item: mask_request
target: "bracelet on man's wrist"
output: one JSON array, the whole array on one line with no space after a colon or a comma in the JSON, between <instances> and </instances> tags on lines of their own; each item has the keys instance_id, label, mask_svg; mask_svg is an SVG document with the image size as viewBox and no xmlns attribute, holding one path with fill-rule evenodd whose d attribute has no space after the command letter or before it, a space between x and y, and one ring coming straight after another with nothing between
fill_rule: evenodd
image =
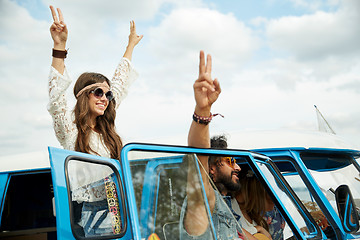
<instances>
[{"instance_id":1,"label":"bracelet on man's wrist","mask_svg":"<svg viewBox=\"0 0 360 240\"><path fill-rule=\"evenodd\" d=\"M194 111L193 118L193 120L198 123L201 124L207 125L211 122L212 118L218 115L219 115L224 118L224 116L218 113L216 114L212 114L210 111L210 115L209 117L205 117L197 115Z\"/></svg>"},{"instance_id":2,"label":"bracelet on man's wrist","mask_svg":"<svg viewBox=\"0 0 360 240\"><path fill-rule=\"evenodd\" d=\"M52 56L55 58L62 58L62 59L66 58L67 54L67 50L57 50L53 48L52 51Z\"/></svg>"}]
</instances>

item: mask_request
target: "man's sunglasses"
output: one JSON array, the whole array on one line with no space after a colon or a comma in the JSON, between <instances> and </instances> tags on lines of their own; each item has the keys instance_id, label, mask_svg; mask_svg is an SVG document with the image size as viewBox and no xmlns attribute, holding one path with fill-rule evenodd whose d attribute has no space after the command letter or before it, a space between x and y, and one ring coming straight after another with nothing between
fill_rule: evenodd
<instances>
[{"instance_id":1,"label":"man's sunglasses","mask_svg":"<svg viewBox=\"0 0 360 240\"><path fill-rule=\"evenodd\" d=\"M104 93L103 89L101 88L97 88L93 90L89 93L93 93L95 97L100 99L101 98L103 97ZM112 100L113 100L114 96L112 90L111 92L110 90L106 92L105 95L109 102Z\"/></svg>"},{"instance_id":2,"label":"man's sunglasses","mask_svg":"<svg viewBox=\"0 0 360 240\"><path fill-rule=\"evenodd\" d=\"M235 169L236 161L236 159L232 157L222 157L221 160L228 164L231 168Z\"/></svg>"}]
</instances>

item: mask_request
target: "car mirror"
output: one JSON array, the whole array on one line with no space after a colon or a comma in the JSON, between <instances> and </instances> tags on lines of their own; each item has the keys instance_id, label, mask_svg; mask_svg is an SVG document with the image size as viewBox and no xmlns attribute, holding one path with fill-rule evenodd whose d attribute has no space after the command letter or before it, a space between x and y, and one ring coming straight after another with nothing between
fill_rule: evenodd
<instances>
[{"instance_id":1,"label":"car mirror","mask_svg":"<svg viewBox=\"0 0 360 240\"><path fill-rule=\"evenodd\" d=\"M350 190L348 186L346 185L341 185L336 189L335 194L337 206L340 218L342 222L345 232L350 233L354 233L358 231L359 229L359 219L355 204Z\"/></svg>"}]
</instances>

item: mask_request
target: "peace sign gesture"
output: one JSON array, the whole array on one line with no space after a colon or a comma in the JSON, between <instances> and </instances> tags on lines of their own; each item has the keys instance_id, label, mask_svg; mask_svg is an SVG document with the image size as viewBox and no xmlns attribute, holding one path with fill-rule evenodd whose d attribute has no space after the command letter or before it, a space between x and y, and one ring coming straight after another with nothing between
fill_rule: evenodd
<instances>
[{"instance_id":1,"label":"peace sign gesture","mask_svg":"<svg viewBox=\"0 0 360 240\"><path fill-rule=\"evenodd\" d=\"M206 62L205 64L205 59L204 52L200 51L199 75L198 79L195 82L193 86L196 104L195 112L199 115L206 117L209 116L212 104L216 101L221 91L220 85L217 79L212 80L211 75L212 66L212 62L211 55L208 54Z\"/></svg>"},{"instance_id":2,"label":"peace sign gesture","mask_svg":"<svg viewBox=\"0 0 360 240\"><path fill-rule=\"evenodd\" d=\"M66 24L64 23L64 19L61 11L58 7L57 9L57 13L58 11L59 19L53 6L50 6L51 11L52 15L54 21L50 28L51 35L54 42L54 48L59 49L65 49L65 47L68 35L68 30Z\"/></svg>"},{"instance_id":3,"label":"peace sign gesture","mask_svg":"<svg viewBox=\"0 0 360 240\"><path fill-rule=\"evenodd\" d=\"M134 21L132 21L134 20L130 21L130 28L129 43L127 44L132 45L134 46L138 44L139 42L143 37L143 35L138 35L136 32L136 26Z\"/></svg>"}]
</instances>

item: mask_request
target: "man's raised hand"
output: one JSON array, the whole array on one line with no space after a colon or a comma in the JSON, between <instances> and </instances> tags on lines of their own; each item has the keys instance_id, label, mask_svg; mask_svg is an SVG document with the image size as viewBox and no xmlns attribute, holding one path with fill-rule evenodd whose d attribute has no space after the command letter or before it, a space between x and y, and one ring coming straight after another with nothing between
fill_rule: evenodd
<instances>
[{"instance_id":1,"label":"man's raised hand","mask_svg":"<svg viewBox=\"0 0 360 240\"><path fill-rule=\"evenodd\" d=\"M199 74L198 78L193 85L196 104L195 113L201 116L207 117L210 113L211 106L217 99L221 91L220 85L217 79L212 80L211 75L212 66L212 62L211 55L207 54L206 63L205 60L204 51L200 51Z\"/></svg>"}]
</instances>

